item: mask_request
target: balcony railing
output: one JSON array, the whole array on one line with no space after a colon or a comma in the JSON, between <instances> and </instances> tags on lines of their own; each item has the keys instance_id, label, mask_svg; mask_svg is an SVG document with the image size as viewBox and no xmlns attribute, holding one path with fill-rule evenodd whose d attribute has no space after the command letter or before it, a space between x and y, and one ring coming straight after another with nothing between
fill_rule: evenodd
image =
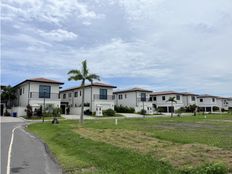
<instances>
[{"instance_id":1,"label":"balcony railing","mask_svg":"<svg viewBox=\"0 0 232 174\"><path fill-rule=\"evenodd\" d=\"M34 99L42 99L46 98L45 99L57 100L61 97L59 97L59 93L44 93L40 92L42 93L38 92L30 92L29 97L29 98Z\"/></svg>"},{"instance_id":2,"label":"balcony railing","mask_svg":"<svg viewBox=\"0 0 232 174\"><path fill-rule=\"evenodd\" d=\"M141 98L137 98L137 102L151 102L151 99L149 98L143 98L139 97Z\"/></svg>"},{"instance_id":3,"label":"balcony railing","mask_svg":"<svg viewBox=\"0 0 232 174\"><path fill-rule=\"evenodd\" d=\"M94 94L93 96L93 100L103 100L112 101L113 99L113 95L104 95Z\"/></svg>"}]
</instances>

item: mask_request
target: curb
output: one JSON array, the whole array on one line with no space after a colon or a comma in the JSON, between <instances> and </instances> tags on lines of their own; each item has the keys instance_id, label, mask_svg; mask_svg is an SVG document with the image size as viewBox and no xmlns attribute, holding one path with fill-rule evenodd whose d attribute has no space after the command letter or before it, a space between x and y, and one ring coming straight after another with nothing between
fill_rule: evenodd
<instances>
[{"instance_id":1,"label":"curb","mask_svg":"<svg viewBox=\"0 0 232 174\"><path fill-rule=\"evenodd\" d=\"M59 169L61 169L62 174L63 174L65 173L63 168L62 168L54 154L53 154L46 143L41 140L43 139L41 139L36 135L30 132L25 129L30 123L26 123L25 125L22 125L22 127L25 131L33 136L40 142L41 142L41 145L42 143L45 149L45 151L51 160L57 165Z\"/></svg>"}]
</instances>

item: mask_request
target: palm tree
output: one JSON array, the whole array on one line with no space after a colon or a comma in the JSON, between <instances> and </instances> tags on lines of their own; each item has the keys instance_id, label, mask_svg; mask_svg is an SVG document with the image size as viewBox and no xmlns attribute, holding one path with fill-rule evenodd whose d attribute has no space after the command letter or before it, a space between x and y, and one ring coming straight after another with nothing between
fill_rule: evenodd
<instances>
[{"instance_id":1,"label":"palm tree","mask_svg":"<svg viewBox=\"0 0 232 174\"><path fill-rule=\"evenodd\" d=\"M85 59L82 63L82 67L81 70L71 70L67 73L71 76L67 79L70 81L70 80L79 81L79 80L81 81L82 95L81 113L80 119L80 123L82 124L83 122L84 106L84 98L85 92L84 94L85 90L84 92L85 81L87 81L91 82L92 85L93 80L100 80L100 77L98 75L94 74L90 74L88 69L86 60Z\"/></svg>"},{"instance_id":2,"label":"palm tree","mask_svg":"<svg viewBox=\"0 0 232 174\"><path fill-rule=\"evenodd\" d=\"M10 86L6 86L2 87L1 97L1 101L4 103L6 103L6 107L9 108L11 107L11 101L15 99L16 99L16 97L15 92L16 94L15 88L14 88L9 85Z\"/></svg>"},{"instance_id":3,"label":"palm tree","mask_svg":"<svg viewBox=\"0 0 232 174\"><path fill-rule=\"evenodd\" d=\"M174 108L173 103L177 103L177 100L176 102L175 97L170 97L167 101L167 102L171 102L171 108L172 106L171 113L171 117L173 117Z\"/></svg>"}]
</instances>

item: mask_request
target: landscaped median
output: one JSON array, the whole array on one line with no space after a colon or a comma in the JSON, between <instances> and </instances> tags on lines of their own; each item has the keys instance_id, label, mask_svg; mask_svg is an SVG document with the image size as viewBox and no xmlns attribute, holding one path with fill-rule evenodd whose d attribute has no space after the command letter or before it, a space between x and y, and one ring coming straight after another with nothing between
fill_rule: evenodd
<instances>
[{"instance_id":1,"label":"landscaped median","mask_svg":"<svg viewBox=\"0 0 232 174\"><path fill-rule=\"evenodd\" d=\"M232 136L232 117L228 115L208 116L207 120L203 116L180 118L158 118L120 119L117 126L115 124L114 119L86 120L84 125L80 125L78 121L71 120L62 122L54 126L49 123L40 123L29 125L28 130L40 137L46 143L57 158L59 162L67 173L140 173L156 173L160 174L165 173L205 173L214 174L227 173L228 170L232 171Z\"/></svg>"}]
</instances>

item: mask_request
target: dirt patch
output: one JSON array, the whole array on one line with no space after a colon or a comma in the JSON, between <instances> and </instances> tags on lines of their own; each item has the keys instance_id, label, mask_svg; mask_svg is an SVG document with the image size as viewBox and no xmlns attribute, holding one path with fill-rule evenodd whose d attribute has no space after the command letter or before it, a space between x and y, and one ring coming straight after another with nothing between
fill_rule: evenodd
<instances>
[{"instance_id":1,"label":"dirt patch","mask_svg":"<svg viewBox=\"0 0 232 174\"><path fill-rule=\"evenodd\" d=\"M148 153L163 161L166 161L172 164L173 166L183 168L181 167L191 166L195 167L204 164L202 163L215 162L223 162L232 168L232 151L226 150L219 148L201 144L180 144L158 139L153 137L148 133L137 131L125 130L119 129L113 130L115 129L106 129L102 130L100 129L82 128L73 130L77 133L86 138L93 139L91 140L98 141L108 143L119 147L131 149L141 153L148 154Z\"/></svg>"}]
</instances>

